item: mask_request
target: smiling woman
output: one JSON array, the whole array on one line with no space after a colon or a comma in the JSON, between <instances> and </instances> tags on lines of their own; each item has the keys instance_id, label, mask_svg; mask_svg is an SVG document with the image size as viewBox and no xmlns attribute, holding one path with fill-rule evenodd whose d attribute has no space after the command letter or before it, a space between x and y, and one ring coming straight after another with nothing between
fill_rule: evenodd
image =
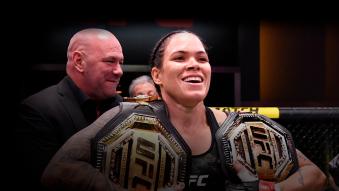
<instances>
[{"instance_id":1,"label":"smiling woman","mask_svg":"<svg viewBox=\"0 0 339 191\"><path fill-rule=\"evenodd\" d=\"M224 140L216 136L218 129L225 130L234 120L235 113L225 113L205 106L204 101L209 90L211 77L211 68L205 46L197 35L189 31L173 31L160 39L153 50L150 61L152 66L151 73L155 84L159 87L162 100L148 103L124 103L108 111L87 128L71 138L54 157L45 170L42 181L46 186L54 189L91 190L118 190L123 189L132 190L159 190L163 189L186 190L265 190L272 189L293 190L321 190L325 180L324 174L310 161L297 150L290 150L296 152L298 157L297 171L282 181L274 179L269 182L258 178L255 170L248 173L248 169L234 161L233 168L229 169L222 168L226 162L220 157L226 149L228 139ZM263 137L262 128L253 129L253 134L257 133L259 137ZM266 158L260 155L258 160L266 164ZM250 151L243 155L249 157ZM76 178L67 177L64 175L71 175ZM264 147L271 146L268 142ZM253 126L258 124L252 121ZM246 148L252 146L245 144Z\"/></svg>"},{"instance_id":2,"label":"smiling woman","mask_svg":"<svg viewBox=\"0 0 339 191\"><path fill-rule=\"evenodd\" d=\"M193 106L204 99L208 93L211 77L211 65L210 67L208 56L201 41L197 36L191 35L191 33L181 33L176 36L176 39L172 41L164 40L160 46L152 53L161 56L163 51L163 56L160 61L160 57L155 56L151 73L154 81L160 88L162 98L168 102L172 102L175 97L181 97L180 103L184 105L188 104Z\"/></svg>"}]
</instances>

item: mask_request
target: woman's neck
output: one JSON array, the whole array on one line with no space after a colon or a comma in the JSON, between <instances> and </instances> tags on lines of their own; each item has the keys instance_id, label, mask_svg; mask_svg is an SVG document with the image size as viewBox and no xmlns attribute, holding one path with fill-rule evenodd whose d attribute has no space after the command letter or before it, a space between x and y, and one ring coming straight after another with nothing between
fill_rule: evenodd
<instances>
[{"instance_id":1,"label":"woman's neck","mask_svg":"<svg viewBox=\"0 0 339 191\"><path fill-rule=\"evenodd\" d=\"M206 118L205 107L203 102L199 102L199 103L193 106L186 106L182 104L168 100L166 100L166 103L169 115L170 120L175 127L178 128L192 128L201 126L206 124Z\"/></svg>"},{"instance_id":2,"label":"woman's neck","mask_svg":"<svg viewBox=\"0 0 339 191\"><path fill-rule=\"evenodd\" d=\"M194 106L186 106L178 103L174 103L169 101L165 101L167 106L170 120L173 125L185 141L190 148L193 155L199 155L208 151L211 146L212 142L212 138L210 129L208 125L206 114L206 109L203 102L200 102Z\"/></svg>"}]
</instances>

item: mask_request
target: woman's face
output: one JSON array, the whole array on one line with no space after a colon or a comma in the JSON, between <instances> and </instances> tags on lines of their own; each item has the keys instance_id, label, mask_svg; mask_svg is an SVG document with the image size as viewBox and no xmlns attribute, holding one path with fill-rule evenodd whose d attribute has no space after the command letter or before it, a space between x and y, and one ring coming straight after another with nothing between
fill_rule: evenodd
<instances>
[{"instance_id":1,"label":"woman's face","mask_svg":"<svg viewBox=\"0 0 339 191\"><path fill-rule=\"evenodd\" d=\"M178 33L171 37L170 38L164 52L163 61L161 69L155 68L152 69L152 75L155 82L160 86L162 97L165 101L171 100L182 105L189 106L193 106L202 101L203 101L207 94L209 89L211 76L211 68L207 54L202 43L198 37L190 33Z\"/></svg>"}]
</instances>

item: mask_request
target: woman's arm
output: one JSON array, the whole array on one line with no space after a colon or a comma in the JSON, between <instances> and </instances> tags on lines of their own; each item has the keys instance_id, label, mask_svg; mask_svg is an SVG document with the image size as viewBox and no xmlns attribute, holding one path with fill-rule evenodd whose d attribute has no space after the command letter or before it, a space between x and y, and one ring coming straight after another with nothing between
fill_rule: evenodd
<instances>
[{"instance_id":1,"label":"woman's arm","mask_svg":"<svg viewBox=\"0 0 339 191\"><path fill-rule=\"evenodd\" d=\"M297 149L297 154L299 165L299 169L293 174L285 180L277 184L279 188L280 186L280 190L293 191L305 190L309 191L318 190L322 190L325 188L326 184L326 177L324 173L312 162L303 154L298 150Z\"/></svg>"}]
</instances>

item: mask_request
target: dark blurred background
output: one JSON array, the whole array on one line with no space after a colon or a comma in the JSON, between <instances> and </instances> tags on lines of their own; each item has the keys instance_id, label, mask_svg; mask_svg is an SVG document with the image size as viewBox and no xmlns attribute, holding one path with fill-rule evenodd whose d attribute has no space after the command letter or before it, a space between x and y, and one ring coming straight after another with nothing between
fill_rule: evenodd
<instances>
[{"instance_id":1,"label":"dark blurred background","mask_svg":"<svg viewBox=\"0 0 339 191\"><path fill-rule=\"evenodd\" d=\"M254 22L247 25L249 29L242 29L239 23L216 21L188 19L121 19L78 19L74 22L70 22L51 24L43 24L29 32L29 44L33 45L35 51L26 59L30 61L23 64L23 70L20 83L20 99L21 99L43 88L56 83L65 75L66 52L69 41L73 34L84 28L93 27L103 28L113 32L122 44L125 59L123 67L124 71L118 90L120 90L122 96L128 96L128 87L130 83L135 77L145 74L149 74L149 69L148 62L151 51L156 42L165 34L170 31L178 29L187 29L195 32L202 36L209 48L210 58L214 73L212 81L211 91L206 101L210 105L235 105L235 100L234 89L238 88L237 92L240 96L240 84L237 84L239 87L234 87L235 75L240 74L239 54L245 54L239 45L239 30L254 33L256 38L246 40L242 43L246 43L253 47L254 53L247 53L244 57L252 56L250 65L258 67L258 23ZM259 88L252 88L255 92Z\"/></svg>"},{"instance_id":2,"label":"dark blurred background","mask_svg":"<svg viewBox=\"0 0 339 191\"><path fill-rule=\"evenodd\" d=\"M187 29L197 33L204 39L209 48L209 56L213 71L211 88L205 103L210 106L339 106L339 88L337 88L339 65L339 25L337 20L324 18L319 20L305 19L257 18L247 19L229 19L193 17L175 18L128 18L117 19L113 17L91 18L72 17L68 19L52 19L48 22L41 20L34 20L25 24L21 33L23 40L19 45L24 54L18 54L14 61L20 74L17 86L19 88L18 101L25 97L59 81L65 75L66 53L68 43L72 35L82 29L90 27L97 27L106 29L113 32L121 42L125 56L124 73L119 88L123 96L128 96L128 87L132 79L143 74L149 74L148 60L152 47L160 37L171 30L182 29Z\"/></svg>"}]
</instances>

